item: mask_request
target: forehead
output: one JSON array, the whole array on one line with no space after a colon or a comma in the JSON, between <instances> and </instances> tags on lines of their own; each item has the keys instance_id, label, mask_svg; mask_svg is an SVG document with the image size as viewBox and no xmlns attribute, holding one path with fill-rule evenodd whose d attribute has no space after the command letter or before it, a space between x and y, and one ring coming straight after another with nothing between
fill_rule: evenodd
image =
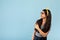
<instances>
[{"instance_id":1,"label":"forehead","mask_svg":"<svg viewBox=\"0 0 60 40\"><path fill-rule=\"evenodd\" d=\"M45 13L43 10L41 13Z\"/></svg>"}]
</instances>

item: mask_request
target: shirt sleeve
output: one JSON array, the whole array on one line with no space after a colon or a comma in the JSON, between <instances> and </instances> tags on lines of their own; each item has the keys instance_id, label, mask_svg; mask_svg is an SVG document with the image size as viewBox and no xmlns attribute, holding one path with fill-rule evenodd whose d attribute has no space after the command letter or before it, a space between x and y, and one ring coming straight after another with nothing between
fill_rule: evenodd
<instances>
[{"instance_id":1,"label":"shirt sleeve","mask_svg":"<svg viewBox=\"0 0 60 40\"><path fill-rule=\"evenodd\" d=\"M35 28L33 29L39 33L39 31ZM35 24L36 24L36 23L35 22Z\"/></svg>"}]
</instances>

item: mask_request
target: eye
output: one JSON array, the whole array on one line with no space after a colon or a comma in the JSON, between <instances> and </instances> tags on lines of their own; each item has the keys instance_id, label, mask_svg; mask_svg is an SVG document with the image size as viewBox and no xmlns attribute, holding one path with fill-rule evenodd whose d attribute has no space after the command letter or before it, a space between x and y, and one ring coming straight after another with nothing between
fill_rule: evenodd
<instances>
[{"instance_id":1,"label":"eye","mask_svg":"<svg viewBox=\"0 0 60 40\"><path fill-rule=\"evenodd\" d=\"M42 11L41 14L44 14Z\"/></svg>"}]
</instances>

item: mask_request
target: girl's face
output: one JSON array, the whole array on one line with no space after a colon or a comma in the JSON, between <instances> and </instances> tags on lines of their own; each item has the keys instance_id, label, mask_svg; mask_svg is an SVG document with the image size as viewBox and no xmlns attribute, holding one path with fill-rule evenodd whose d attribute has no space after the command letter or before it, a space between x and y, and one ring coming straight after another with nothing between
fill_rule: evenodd
<instances>
[{"instance_id":1,"label":"girl's face","mask_svg":"<svg viewBox=\"0 0 60 40\"><path fill-rule=\"evenodd\" d=\"M41 18L43 18L41 19L46 18L45 12L43 10L41 13Z\"/></svg>"}]
</instances>

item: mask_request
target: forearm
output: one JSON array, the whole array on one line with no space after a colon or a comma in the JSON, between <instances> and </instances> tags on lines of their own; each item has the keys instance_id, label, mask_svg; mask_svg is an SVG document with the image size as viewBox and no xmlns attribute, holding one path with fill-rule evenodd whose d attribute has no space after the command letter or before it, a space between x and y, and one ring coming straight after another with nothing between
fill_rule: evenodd
<instances>
[{"instance_id":1,"label":"forearm","mask_svg":"<svg viewBox=\"0 0 60 40\"><path fill-rule=\"evenodd\" d=\"M34 29L33 36L36 34L36 31Z\"/></svg>"},{"instance_id":2,"label":"forearm","mask_svg":"<svg viewBox=\"0 0 60 40\"><path fill-rule=\"evenodd\" d=\"M40 29L38 29L39 33L44 37L46 37L48 33L49 32L45 33Z\"/></svg>"},{"instance_id":3,"label":"forearm","mask_svg":"<svg viewBox=\"0 0 60 40\"><path fill-rule=\"evenodd\" d=\"M32 40L34 40L34 36L36 33L35 29L32 36Z\"/></svg>"}]
</instances>

